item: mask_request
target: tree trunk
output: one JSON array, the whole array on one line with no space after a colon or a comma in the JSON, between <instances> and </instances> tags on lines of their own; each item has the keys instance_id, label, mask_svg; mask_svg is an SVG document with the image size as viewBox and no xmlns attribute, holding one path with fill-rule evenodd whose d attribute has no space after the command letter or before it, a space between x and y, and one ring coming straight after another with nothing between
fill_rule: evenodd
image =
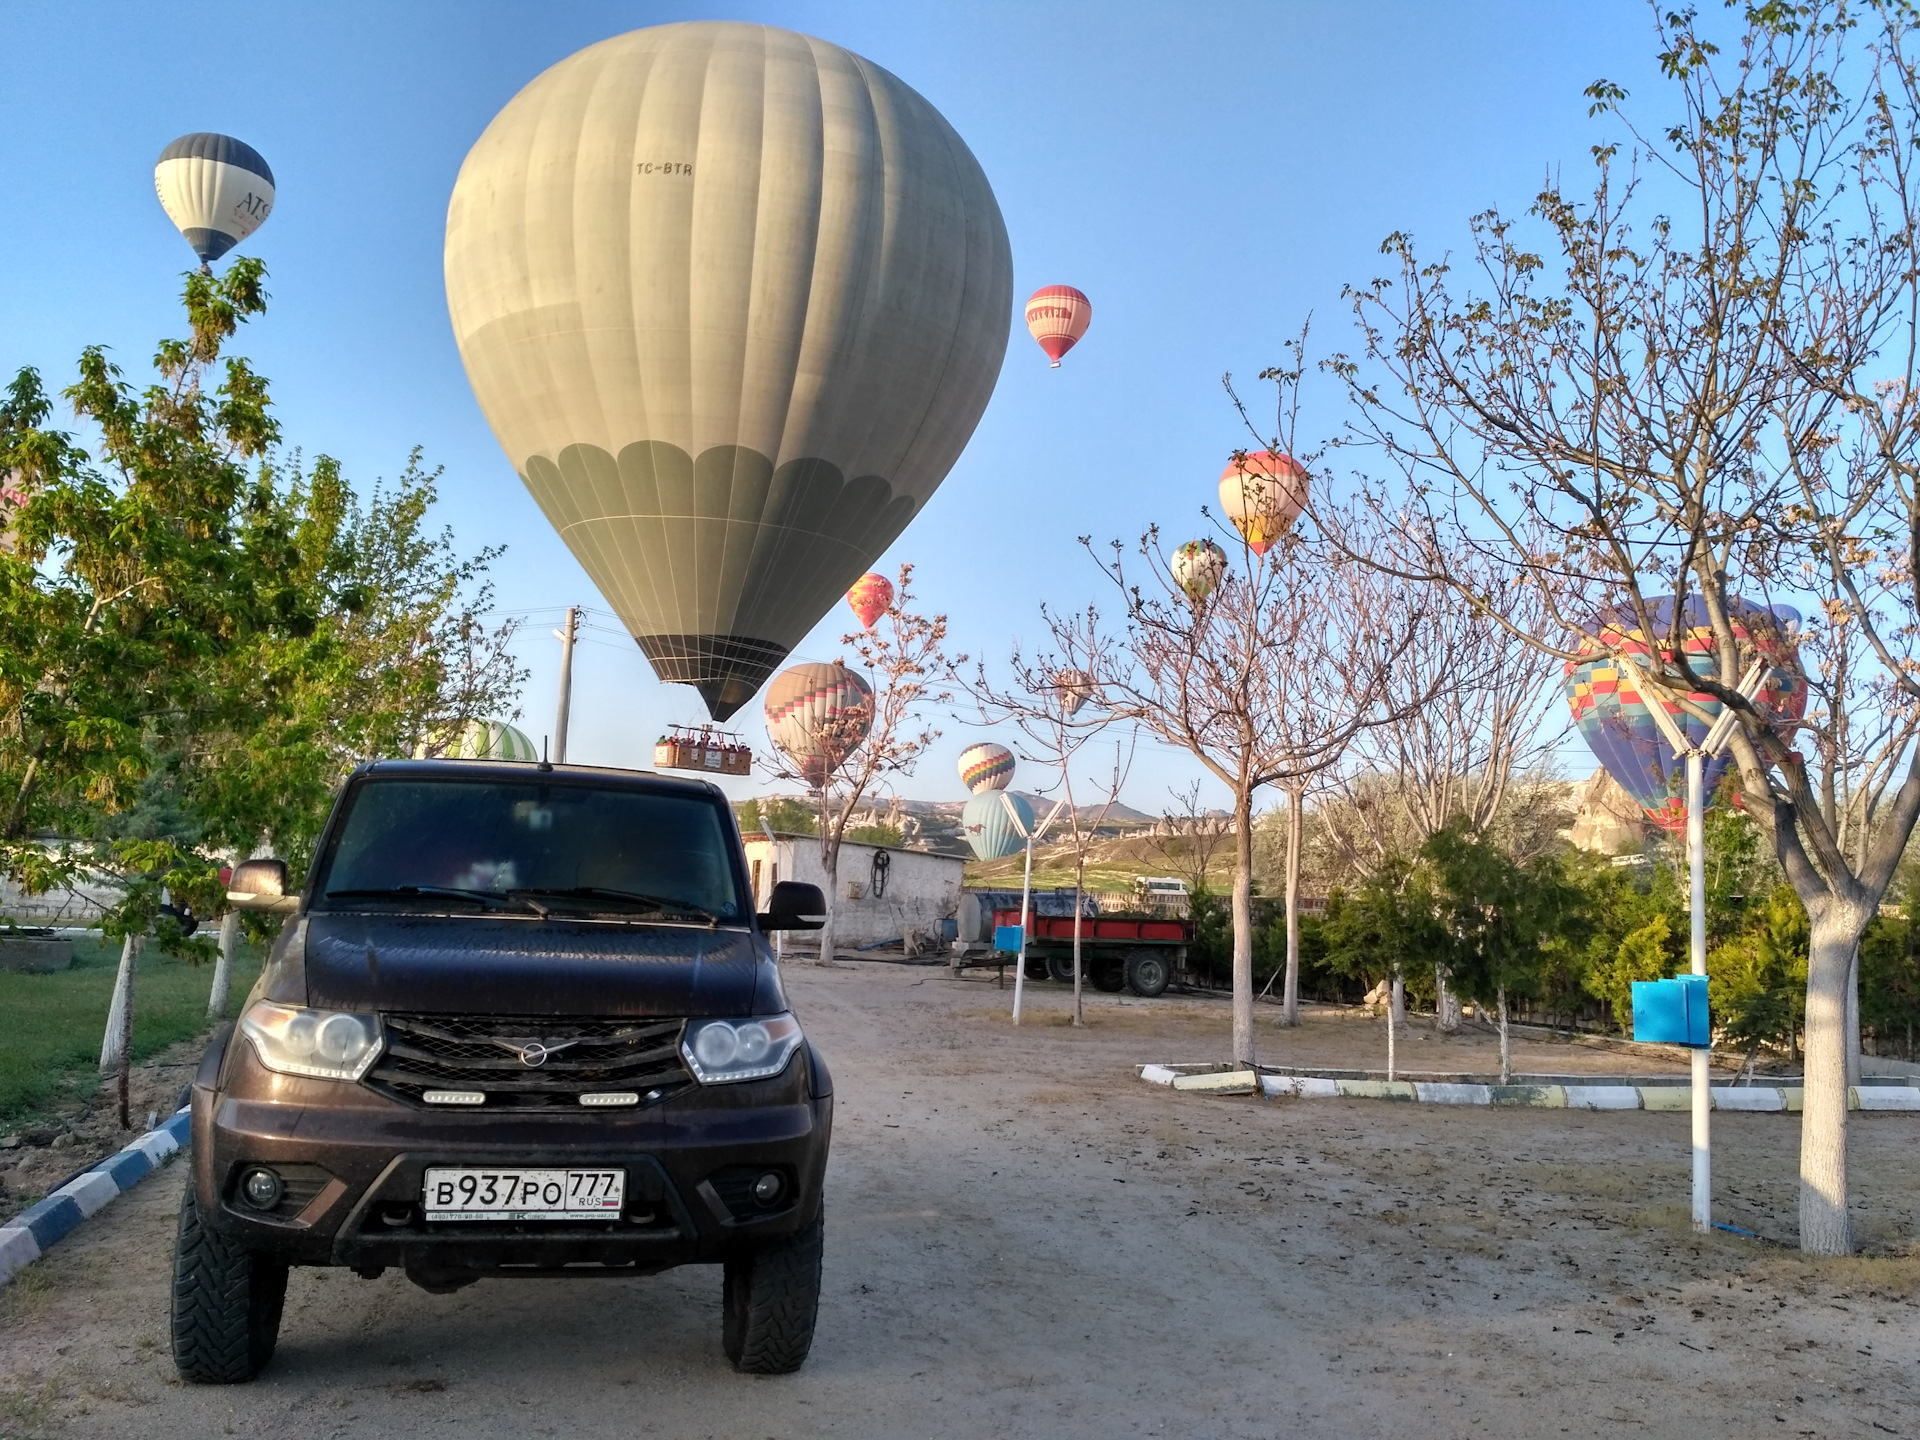
<instances>
[{"instance_id":1,"label":"tree trunk","mask_svg":"<svg viewBox=\"0 0 1920 1440\"><path fill-rule=\"evenodd\" d=\"M240 925L239 912L230 909L221 919L219 931L219 951L214 970L208 1006L208 1017L214 1020L224 1019L228 1008L232 966L238 945Z\"/></svg>"},{"instance_id":2,"label":"tree trunk","mask_svg":"<svg viewBox=\"0 0 1920 1440\"><path fill-rule=\"evenodd\" d=\"M1870 915L1830 899L1811 924L1804 1044L1804 1096L1800 1167L1800 1233L1802 1249L1812 1254L1850 1255L1853 1247L1848 1207L1847 1138L1847 995L1850 971L1860 935Z\"/></svg>"},{"instance_id":3,"label":"tree trunk","mask_svg":"<svg viewBox=\"0 0 1920 1440\"><path fill-rule=\"evenodd\" d=\"M1236 850L1232 905L1233 950L1232 969L1232 1038L1234 1063L1246 1067L1255 1063L1253 1012L1251 899L1252 872L1251 788L1243 786L1235 795Z\"/></svg>"},{"instance_id":4,"label":"tree trunk","mask_svg":"<svg viewBox=\"0 0 1920 1440\"><path fill-rule=\"evenodd\" d=\"M1859 972L1859 949L1857 943L1849 965L1846 998L1846 1085L1856 1087L1861 1083L1863 1050L1861 1026Z\"/></svg>"},{"instance_id":5,"label":"tree trunk","mask_svg":"<svg viewBox=\"0 0 1920 1440\"><path fill-rule=\"evenodd\" d=\"M117 1071L124 1035L129 1031L128 1014L133 970L145 938L129 935L124 939L99 1060L99 1070L105 1074Z\"/></svg>"},{"instance_id":6,"label":"tree trunk","mask_svg":"<svg viewBox=\"0 0 1920 1440\"><path fill-rule=\"evenodd\" d=\"M1283 1000L1282 1024L1295 1027L1299 1021L1299 974L1300 970L1298 896L1303 828L1303 792L1293 790L1289 795L1289 807L1285 875L1286 966Z\"/></svg>"},{"instance_id":7,"label":"tree trunk","mask_svg":"<svg viewBox=\"0 0 1920 1440\"><path fill-rule=\"evenodd\" d=\"M1390 993L1390 1013L1393 1024L1403 1027L1406 1022L1406 1009L1404 977L1396 965Z\"/></svg>"},{"instance_id":8,"label":"tree trunk","mask_svg":"<svg viewBox=\"0 0 1920 1440\"><path fill-rule=\"evenodd\" d=\"M1436 995L1435 1028L1437 1033L1452 1034L1459 1030L1461 1022L1460 1001L1448 984L1449 972L1445 966L1435 964Z\"/></svg>"},{"instance_id":9,"label":"tree trunk","mask_svg":"<svg viewBox=\"0 0 1920 1440\"><path fill-rule=\"evenodd\" d=\"M1509 1009L1506 990L1503 985L1496 988L1499 1026L1500 1084L1505 1085L1511 1084L1511 1051L1509 1021Z\"/></svg>"},{"instance_id":10,"label":"tree trunk","mask_svg":"<svg viewBox=\"0 0 1920 1440\"><path fill-rule=\"evenodd\" d=\"M1083 973L1082 950L1084 852L1076 857L1075 907L1073 941L1073 1012L1072 1025L1076 1028L1084 1026L1083 1003Z\"/></svg>"},{"instance_id":11,"label":"tree trunk","mask_svg":"<svg viewBox=\"0 0 1920 1440\"><path fill-rule=\"evenodd\" d=\"M820 948L816 964L832 965L835 946L835 921L838 896L837 865L838 867L838 844L832 846L822 845L822 862L825 879L824 891L825 905L823 927L818 931Z\"/></svg>"},{"instance_id":12,"label":"tree trunk","mask_svg":"<svg viewBox=\"0 0 1920 1440\"><path fill-rule=\"evenodd\" d=\"M116 1087L119 1126L124 1131L131 1128L130 1103L130 1057L133 1022L137 965L128 966L123 1019L116 1070Z\"/></svg>"}]
</instances>

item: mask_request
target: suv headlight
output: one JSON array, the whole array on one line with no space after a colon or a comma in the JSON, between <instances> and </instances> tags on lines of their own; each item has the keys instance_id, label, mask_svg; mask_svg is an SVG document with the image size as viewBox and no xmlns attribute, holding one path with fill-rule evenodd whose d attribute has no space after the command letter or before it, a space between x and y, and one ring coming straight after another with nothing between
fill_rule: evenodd
<instances>
[{"instance_id":1,"label":"suv headlight","mask_svg":"<svg viewBox=\"0 0 1920 1440\"><path fill-rule=\"evenodd\" d=\"M241 1018L240 1028L253 1045L263 1065L269 1070L288 1074L357 1082L378 1058L382 1048L382 1033L378 1015L308 1009L261 1001L251 1005Z\"/></svg>"},{"instance_id":2,"label":"suv headlight","mask_svg":"<svg viewBox=\"0 0 1920 1440\"><path fill-rule=\"evenodd\" d=\"M770 1077L783 1071L803 1037L799 1024L789 1013L775 1016L749 1019L690 1021L682 1040L682 1055L698 1080L705 1085Z\"/></svg>"}]
</instances>

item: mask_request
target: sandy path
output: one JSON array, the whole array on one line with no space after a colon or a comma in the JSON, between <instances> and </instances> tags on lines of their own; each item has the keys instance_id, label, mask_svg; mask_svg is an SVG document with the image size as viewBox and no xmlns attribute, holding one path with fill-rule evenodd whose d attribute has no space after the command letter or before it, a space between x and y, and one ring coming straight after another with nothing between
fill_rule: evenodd
<instances>
[{"instance_id":1,"label":"sandy path","mask_svg":"<svg viewBox=\"0 0 1920 1440\"><path fill-rule=\"evenodd\" d=\"M813 1358L797 1377L737 1377L719 1355L718 1272L695 1268L648 1280L492 1282L433 1298L393 1274L369 1283L337 1272L295 1272L277 1360L251 1387L183 1388L166 1357L163 1301L178 1168L129 1195L0 1295L0 1434L179 1438L202 1435L697 1436L1187 1436L1920 1435L1920 1260L1889 1257L1820 1265L1732 1236L1699 1241L1684 1227L1686 1116L1427 1108L1367 1102L1198 1099L1138 1083L1131 1063L1217 1052L1226 1013L1210 1003L1090 999L1091 1029L1068 1031L1058 991L1033 988L1034 1023L1013 1032L989 980L951 981L940 970L865 966L790 974L799 1009L835 1069L838 1105L824 1302ZM1769 1233L1790 1233L1796 1123L1784 1116L1716 1115L1720 1195L1729 1218ZM1920 1117L1871 1115L1855 1130L1862 1231L1884 1253L1917 1234L1913 1184ZM1327 1030L1271 1042L1271 1053L1325 1049L1324 1064L1372 1038ZM1523 1069L1575 1068L1529 1045Z\"/></svg>"}]
</instances>

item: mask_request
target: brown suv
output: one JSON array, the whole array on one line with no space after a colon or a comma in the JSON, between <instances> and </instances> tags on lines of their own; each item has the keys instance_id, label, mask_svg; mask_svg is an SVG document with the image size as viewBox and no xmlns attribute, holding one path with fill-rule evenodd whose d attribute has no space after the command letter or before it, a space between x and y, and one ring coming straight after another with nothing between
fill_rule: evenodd
<instances>
[{"instance_id":1,"label":"brown suv","mask_svg":"<svg viewBox=\"0 0 1920 1440\"><path fill-rule=\"evenodd\" d=\"M820 1279L823 1181L831 1132L832 1080L791 1012L764 931L818 927L823 898L815 887L782 882L756 917L734 817L714 786L626 771L489 762L381 761L350 775L320 840L305 893L289 896L280 861L246 861L233 876L234 904L289 916L238 1022L212 1044L192 1085L192 1166L176 1244L171 1328L176 1365L188 1381L250 1380L274 1351L290 1265L343 1266L369 1278L392 1266L436 1294L485 1278L646 1274L693 1262L724 1266L724 1350L739 1370L766 1374L798 1368L811 1345Z\"/></svg>"}]
</instances>

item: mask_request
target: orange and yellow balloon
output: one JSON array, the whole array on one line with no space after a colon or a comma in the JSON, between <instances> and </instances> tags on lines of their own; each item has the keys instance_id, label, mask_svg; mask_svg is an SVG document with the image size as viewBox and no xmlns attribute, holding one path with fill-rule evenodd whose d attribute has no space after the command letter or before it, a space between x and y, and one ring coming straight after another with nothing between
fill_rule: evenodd
<instances>
[{"instance_id":1,"label":"orange and yellow balloon","mask_svg":"<svg viewBox=\"0 0 1920 1440\"><path fill-rule=\"evenodd\" d=\"M864 628L871 630L880 618L891 608L894 598L893 585L884 575L870 572L861 577L847 592L846 599Z\"/></svg>"},{"instance_id":2,"label":"orange and yellow balloon","mask_svg":"<svg viewBox=\"0 0 1920 1440\"><path fill-rule=\"evenodd\" d=\"M1307 503L1307 472L1289 456L1268 451L1254 451L1230 460L1220 476L1219 493L1223 514L1230 520L1256 555L1264 555L1291 527Z\"/></svg>"}]
</instances>

